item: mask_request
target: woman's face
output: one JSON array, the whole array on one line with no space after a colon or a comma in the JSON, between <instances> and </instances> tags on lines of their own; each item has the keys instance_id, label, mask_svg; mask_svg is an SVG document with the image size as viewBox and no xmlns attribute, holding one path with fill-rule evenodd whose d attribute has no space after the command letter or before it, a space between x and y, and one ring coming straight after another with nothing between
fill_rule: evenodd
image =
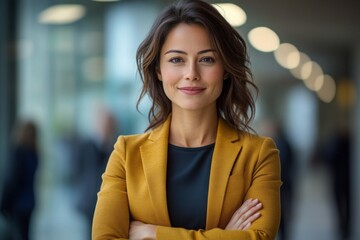
<instances>
[{"instance_id":1,"label":"woman's face","mask_svg":"<svg viewBox=\"0 0 360 240\"><path fill-rule=\"evenodd\" d=\"M163 82L163 87L165 93L172 103L172 111L181 110L204 110L216 108L216 101L222 92L224 76L224 68L219 55L212 45L207 31L199 25L192 24L192 25L181 23L172 29L168 34L160 53L160 66L157 74L159 80Z\"/></svg>"}]
</instances>

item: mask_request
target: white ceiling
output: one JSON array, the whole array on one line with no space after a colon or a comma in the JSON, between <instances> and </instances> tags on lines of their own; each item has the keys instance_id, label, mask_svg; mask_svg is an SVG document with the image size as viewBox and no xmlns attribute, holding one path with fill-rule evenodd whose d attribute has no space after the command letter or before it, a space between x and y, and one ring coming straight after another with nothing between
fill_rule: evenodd
<instances>
[{"instance_id":1,"label":"white ceiling","mask_svg":"<svg viewBox=\"0 0 360 240\"><path fill-rule=\"evenodd\" d=\"M263 25L271 28L278 34L281 42L288 42L293 44L306 54L313 60L317 61L326 73L333 75L334 78L340 78L350 73L350 67L351 51L355 45L360 43L360 1L352 0L347 1L331 0L324 1L316 0L289 1L279 0L256 0L244 1L232 1L240 6L247 12L248 20L246 24L238 29L245 35L251 28ZM272 54L259 52L254 50L249 45L250 56L252 60L255 74L262 80L286 80L293 77L287 70L281 68L274 60Z\"/></svg>"},{"instance_id":2,"label":"white ceiling","mask_svg":"<svg viewBox=\"0 0 360 240\"><path fill-rule=\"evenodd\" d=\"M248 14L248 25L253 26L260 24L267 25L277 31L281 38L285 38L296 41L299 40L313 44L340 45L346 45L352 43L360 39L360 1L356 0L349 0L345 1L335 0L328 0L324 1L318 0L306 0L296 1L274 0L269 1L261 0L252 0L234 1L233 2L243 7Z\"/></svg>"}]
</instances>

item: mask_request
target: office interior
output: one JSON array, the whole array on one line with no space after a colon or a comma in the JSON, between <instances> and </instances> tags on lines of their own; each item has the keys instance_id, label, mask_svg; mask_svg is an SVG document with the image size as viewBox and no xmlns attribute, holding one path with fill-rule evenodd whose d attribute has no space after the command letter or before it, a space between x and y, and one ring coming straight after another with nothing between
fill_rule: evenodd
<instances>
[{"instance_id":1,"label":"office interior","mask_svg":"<svg viewBox=\"0 0 360 240\"><path fill-rule=\"evenodd\" d=\"M36 177L36 194L37 204L31 224L30 239L70 239L77 240L86 239L87 226L82 216L76 213L71 203L74 190L70 184L71 162L63 140L76 136L92 137L99 111L111 112L116 122L115 135L142 133L147 127L147 111L150 106L149 100L145 98L136 110L141 84L135 60L136 49L149 30L151 24L163 7L173 1L165 0L122 0L118 1L64 0L5 0L0 2L0 191L11 144L12 130L18 120L32 119L39 127L40 162ZM294 150L295 159L293 212L288 239L342 239L339 232L339 221L332 191L333 183L327 156L323 151L338 131L348 130L350 140L351 226L347 239L360 239L360 228L356 227L360 217L360 175L360 27L360 1L280 1L210 0L211 4L230 3L241 8L246 19L234 26L247 43L254 79L260 91L256 101L257 112L252 127L260 134L268 135L266 123L273 122L280 124ZM54 10L56 6L73 6L71 18L66 19L56 18ZM274 35L260 35L260 44L251 38L253 32L262 28ZM293 50L293 58L281 59L281 49L285 51L287 47ZM270 43L275 39L275 46L260 46L263 42ZM236 11L235 18L241 13Z\"/></svg>"}]
</instances>

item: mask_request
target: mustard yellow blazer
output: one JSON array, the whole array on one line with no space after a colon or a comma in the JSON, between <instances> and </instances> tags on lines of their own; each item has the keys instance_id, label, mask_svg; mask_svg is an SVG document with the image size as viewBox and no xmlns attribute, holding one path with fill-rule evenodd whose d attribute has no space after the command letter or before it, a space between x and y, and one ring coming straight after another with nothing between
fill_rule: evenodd
<instances>
[{"instance_id":1,"label":"mustard yellow blazer","mask_svg":"<svg viewBox=\"0 0 360 240\"><path fill-rule=\"evenodd\" d=\"M120 136L116 143L103 176L103 182L100 190L94 216L92 234L93 240L118 239L128 239L130 221L137 220L146 223L158 225L156 229L156 239L172 240L199 239L242 239L275 239L280 220L280 185L281 187L279 152L271 139L257 136L233 129L223 119L219 119L215 146L212 161L209 184L206 229L197 231L171 227L167 208L166 187L167 153L170 117L163 125L147 133L129 136ZM258 199L263 205L260 218L255 221L248 230L242 231L223 230L226 226L234 212L249 198Z\"/></svg>"}]
</instances>

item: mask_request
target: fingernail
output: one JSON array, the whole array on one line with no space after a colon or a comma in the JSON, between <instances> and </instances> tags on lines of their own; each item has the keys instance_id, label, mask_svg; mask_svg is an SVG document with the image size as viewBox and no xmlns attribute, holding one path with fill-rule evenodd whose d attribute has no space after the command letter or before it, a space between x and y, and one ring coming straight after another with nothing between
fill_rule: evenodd
<instances>
[{"instance_id":1,"label":"fingernail","mask_svg":"<svg viewBox=\"0 0 360 240\"><path fill-rule=\"evenodd\" d=\"M258 202L258 199L254 199L253 202L254 203Z\"/></svg>"}]
</instances>

